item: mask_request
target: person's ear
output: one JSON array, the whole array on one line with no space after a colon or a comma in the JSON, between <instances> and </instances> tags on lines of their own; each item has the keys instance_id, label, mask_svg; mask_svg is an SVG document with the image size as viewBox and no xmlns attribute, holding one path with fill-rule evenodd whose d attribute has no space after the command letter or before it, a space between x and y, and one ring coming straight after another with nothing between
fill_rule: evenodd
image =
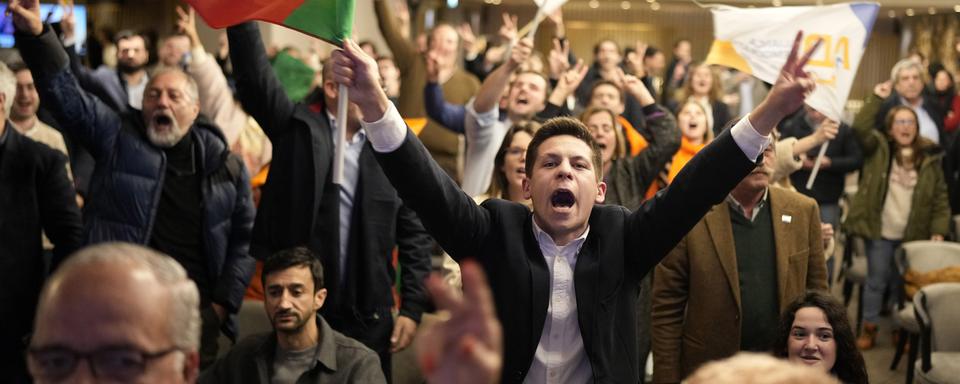
<instances>
[{"instance_id":1,"label":"person's ear","mask_svg":"<svg viewBox=\"0 0 960 384\"><path fill-rule=\"evenodd\" d=\"M531 189L530 176L526 177L522 180L522 189L523 199L528 200L532 199L532 191Z\"/></svg>"},{"instance_id":2,"label":"person's ear","mask_svg":"<svg viewBox=\"0 0 960 384\"><path fill-rule=\"evenodd\" d=\"M326 288L322 288L318 290L317 291L314 296L314 303L316 308L321 308L325 302L326 297L328 292Z\"/></svg>"},{"instance_id":3,"label":"person's ear","mask_svg":"<svg viewBox=\"0 0 960 384\"><path fill-rule=\"evenodd\" d=\"M607 187L606 183L601 181L598 185L598 193L596 197L595 202L597 204L602 204L605 200L605 194Z\"/></svg>"},{"instance_id":4,"label":"person's ear","mask_svg":"<svg viewBox=\"0 0 960 384\"><path fill-rule=\"evenodd\" d=\"M325 96L330 99L336 99L338 94L338 88L337 84L333 81L323 81L323 91Z\"/></svg>"}]
</instances>

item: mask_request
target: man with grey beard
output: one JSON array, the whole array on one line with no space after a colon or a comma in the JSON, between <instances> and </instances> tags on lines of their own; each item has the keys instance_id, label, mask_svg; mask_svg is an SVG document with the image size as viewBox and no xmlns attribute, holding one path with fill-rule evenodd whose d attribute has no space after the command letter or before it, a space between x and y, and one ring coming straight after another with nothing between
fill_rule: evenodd
<instances>
[{"instance_id":1,"label":"man with grey beard","mask_svg":"<svg viewBox=\"0 0 960 384\"><path fill-rule=\"evenodd\" d=\"M678 383L704 363L729 357L740 351L768 351L776 336L779 317L785 307L808 290L827 290L826 273L818 208L815 201L799 193L770 185L774 161L774 143L763 152L763 161L732 190L724 202L715 205L661 262L654 273L651 317L654 360L653 383Z\"/></svg>"},{"instance_id":2,"label":"man with grey beard","mask_svg":"<svg viewBox=\"0 0 960 384\"><path fill-rule=\"evenodd\" d=\"M84 241L89 244L111 241L119 241L145 245L170 255L182 265L199 289L203 322L200 365L213 361L220 329L233 338L235 331L228 315L239 310L245 289L253 273L255 260L248 254L254 211L248 177L241 160L230 152L222 133L216 126L197 118L199 113L197 84L179 69L165 69L154 74L145 85L141 111L119 114L82 89L70 70L66 53L49 26L42 24L37 0L11 1L17 43L24 59L33 74L41 98L48 101L54 115L66 133L82 144L95 157L96 165L84 211Z\"/></svg>"}]
</instances>

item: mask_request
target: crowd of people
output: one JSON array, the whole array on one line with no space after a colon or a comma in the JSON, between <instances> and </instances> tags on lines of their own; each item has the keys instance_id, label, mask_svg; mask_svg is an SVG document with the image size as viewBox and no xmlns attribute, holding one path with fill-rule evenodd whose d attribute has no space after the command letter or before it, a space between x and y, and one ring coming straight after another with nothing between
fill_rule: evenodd
<instances>
[{"instance_id":1,"label":"crowd of people","mask_svg":"<svg viewBox=\"0 0 960 384\"><path fill-rule=\"evenodd\" d=\"M194 10L178 8L177 32L152 45L148 34L125 30L114 35L113 66L88 67L89 60L77 55L71 6L56 25L45 23L36 0L9 2L19 60L0 65L0 259L6 277L0 280L0 373L13 383L72 381L93 377L117 381L229 383L393 382L394 354L415 347L419 370L430 383L644 382L650 364L653 383L706 382L869 382L861 350L873 349L895 275L894 252L904 241L950 241L950 213L960 211L960 148L956 144L960 113L952 72L905 57L872 92L851 124L832 120L803 102L817 84L803 68L820 43L802 52L800 32L775 84L765 84L748 75L697 61L686 38L676 40L669 63L665 52L642 41L623 48L613 38L596 41L591 59L574 56L560 10L546 17L538 33L553 34L549 55L536 52L533 37L521 35L516 16L504 14L497 36L476 36L469 25L439 24L421 34L411 34L409 14L386 0L373 0L379 28L393 56L378 53L374 44L349 40L328 56L265 44L254 22L227 27L213 53L201 44ZM846 308L827 292L834 272L835 232L865 239L868 271L863 297L863 331L852 328ZM262 301L272 331L238 339L237 314L246 301ZM858 192L844 201L846 176L859 170ZM343 151L342 182L333 175L338 150ZM420 326L424 314L443 313L436 325ZM346 119L345 141L336 138L337 119ZM342 96L349 101L346 116L336 114ZM233 344L222 351L221 336Z\"/></svg>"}]
</instances>

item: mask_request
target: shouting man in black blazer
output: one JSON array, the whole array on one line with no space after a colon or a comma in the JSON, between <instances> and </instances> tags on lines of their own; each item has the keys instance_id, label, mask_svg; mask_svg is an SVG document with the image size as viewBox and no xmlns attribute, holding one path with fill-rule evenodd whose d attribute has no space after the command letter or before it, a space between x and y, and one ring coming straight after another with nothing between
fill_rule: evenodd
<instances>
[{"instance_id":1,"label":"shouting man in black blazer","mask_svg":"<svg viewBox=\"0 0 960 384\"><path fill-rule=\"evenodd\" d=\"M476 258L489 276L499 319L503 324L504 346L503 383L532 382L639 382L634 304L640 280L715 204L720 203L740 180L755 168L775 124L800 107L815 83L802 69L816 45L801 58L796 57L802 36L798 35L791 54L766 100L754 111L716 139L689 162L670 187L632 212L622 207L602 205L606 188L600 177L599 153L589 131L574 119L549 120L528 145L524 194L533 201L533 212L521 204L491 198L478 207L431 159L422 145L408 129L380 87L376 64L351 40L331 57L335 81L348 87L350 100L360 108L363 124L382 167L402 199L417 212L425 226L454 259Z\"/></svg>"}]
</instances>

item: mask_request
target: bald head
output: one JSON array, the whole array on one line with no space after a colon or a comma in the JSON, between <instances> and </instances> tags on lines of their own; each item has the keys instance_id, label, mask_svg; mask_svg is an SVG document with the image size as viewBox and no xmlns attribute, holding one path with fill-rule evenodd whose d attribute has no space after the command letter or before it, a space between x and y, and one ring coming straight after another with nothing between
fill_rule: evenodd
<instances>
[{"instance_id":1,"label":"bald head","mask_svg":"<svg viewBox=\"0 0 960 384\"><path fill-rule=\"evenodd\" d=\"M31 350L38 351L60 348L82 354L119 347L146 354L155 354L165 351L172 351L147 364L141 377L146 382L191 382L196 379L200 330L199 295L195 284L188 278L184 269L173 259L142 247L128 244L108 243L86 248L69 258L47 282L41 294L31 346ZM44 382L44 364L39 364L43 354L30 353L30 372ZM79 364L65 377L76 382L89 373L89 364Z\"/></svg>"}]
</instances>

